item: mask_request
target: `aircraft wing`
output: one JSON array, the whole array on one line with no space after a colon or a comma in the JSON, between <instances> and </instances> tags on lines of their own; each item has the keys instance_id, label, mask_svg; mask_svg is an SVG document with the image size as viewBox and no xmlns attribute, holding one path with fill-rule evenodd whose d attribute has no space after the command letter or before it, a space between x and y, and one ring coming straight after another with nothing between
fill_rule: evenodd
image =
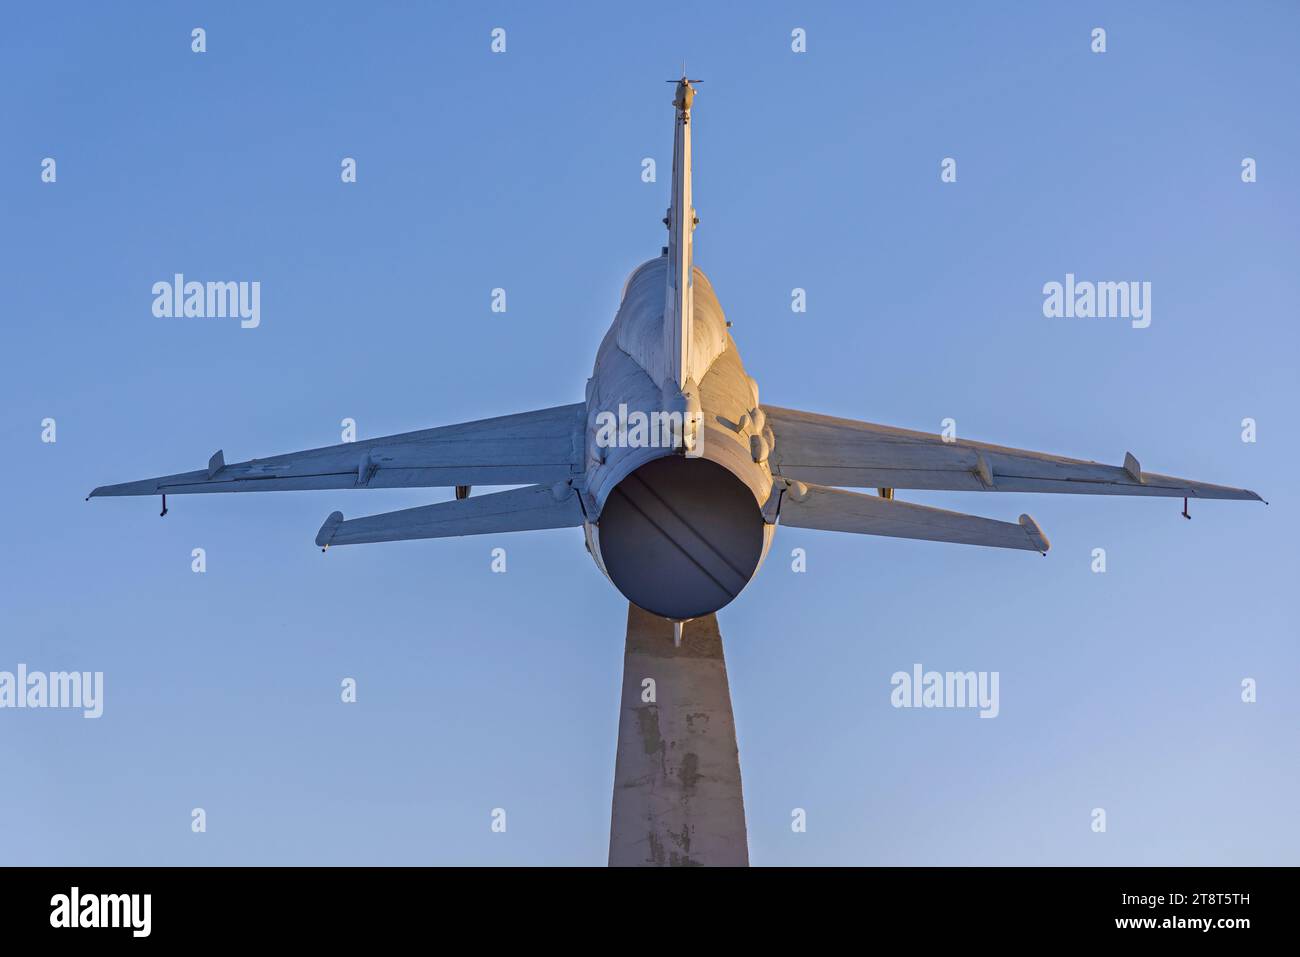
<instances>
[{"instance_id":1,"label":"aircraft wing","mask_svg":"<svg viewBox=\"0 0 1300 957\"><path fill-rule=\"evenodd\" d=\"M338 512L331 513L315 538L318 546L354 544L437 538L580 526L583 522L583 512L576 493L567 483L558 482L553 486L532 486L347 520Z\"/></svg>"},{"instance_id":2,"label":"aircraft wing","mask_svg":"<svg viewBox=\"0 0 1300 957\"><path fill-rule=\"evenodd\" d=\"M460 485L513 485L562 482L583 471L585 406L584 402L286 454L227 465L219 450L204 469L96 488L89 497L170 494L324 489L432 487Z\"/></svg>"},{"instance_id":3,"label":"aircraft wing","mask_svg":"<svg viewBox=\"0 0 1300 957\"><path fill-rule=\"evenodd\" d=\"M964 440L946 442L937 434L919 432L795 410L763 406L774 438L769 464L774 474L789 479L842 487L977 491L1040 492L1262 500L1255 492L1143 471L1132 453L1126 454L1124 465L1117 466Z\"/></svg>"},{"instance_id":4,"label":"aircraft wing","mask_svg":"<svg viewBox=\"0 0 1300 957\"><path fill-rule=\"evenodd\" d=\"M782 526L1036 551L1046 554L1050 544L1035 521L1027 515L1021 515L1018 523L1005 522L838 489L792 481L780 499L779 522Z\"/></svg>"}]
</instances>

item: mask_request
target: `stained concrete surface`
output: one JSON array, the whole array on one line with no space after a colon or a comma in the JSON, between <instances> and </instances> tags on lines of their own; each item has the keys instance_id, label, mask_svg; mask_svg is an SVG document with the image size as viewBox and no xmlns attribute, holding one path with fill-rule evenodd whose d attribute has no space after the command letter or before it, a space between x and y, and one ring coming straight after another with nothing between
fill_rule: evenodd
<instances>
[{"instance_id":1,"label":"stained concrete surface","mask_svg":"<svg viewBox=\"0 0 1300 957\"><path fill-rule=\"evenodd\" d=\"M748 856L741 781L733 715L720 632L715 614L687 622L680 648L674 648L672 623L629 604L612 813L609 860L610 866L747 866ZM653 679L654 700L649 702L645 679Z\"/></svg>"}]
</instances>

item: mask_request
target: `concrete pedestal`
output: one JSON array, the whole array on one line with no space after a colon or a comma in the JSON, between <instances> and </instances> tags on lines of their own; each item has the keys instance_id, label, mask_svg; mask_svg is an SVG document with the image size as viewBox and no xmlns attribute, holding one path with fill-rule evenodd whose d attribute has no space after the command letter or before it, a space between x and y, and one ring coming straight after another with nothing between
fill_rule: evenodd
<instances>
[{"instance_id":1,"label":"concrete pedestal","mask_svg":"<svg viewBox=\"0 0 1300 957\"><path fill-rule=\"evenodd\" d=\"M609 861L610 866L747 866L748 854L738 751L721 637L715 614L686 623L680 648L674 648L672 623L629 604L611 826Z\"/></svg>"}]
</instances>

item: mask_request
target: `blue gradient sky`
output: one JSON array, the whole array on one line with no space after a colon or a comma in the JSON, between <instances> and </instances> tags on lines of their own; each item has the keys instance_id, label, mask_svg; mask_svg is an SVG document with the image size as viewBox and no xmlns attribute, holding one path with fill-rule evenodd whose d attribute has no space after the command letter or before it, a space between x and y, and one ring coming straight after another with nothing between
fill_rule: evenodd
<instances>
[{"instance_id":1,"label":"blue gradient sky","mask_svg":"<svg viewBox=\"0 0 1300 957\"><path fill-rule=\"evenodd\" d=\"M311 539L330 510L358 515L450 498L445 490L176 497L163 521L155 499L82 500L92 486L202 466L218 446L230 461L334 443L345 415L368 437L578 400L627 273L662 245L672 120L669 79L683 60L704 83L695 109L697 248L765 402L932 431L951 415L961 436L1117 463L1131 449L1147 469L1257 489L1273 504L1196 502L1186 523L1175 500L902 493L900 497L1010 520L1028 510L1053 540L1050 556L783 529L758 579L723 613L754 864L1284 864L1300 855L1300 659L1296 638L1297 185L1297 9L1292 3L903 5L662 3L632 5L402 4L74 4L8 8L0 34L0 261L4 262L3 385L5 572L0 578L0 669L103 670L106 713L0 711L0 864L604 863L626 604L589 561L577 530L318 551ZM1001 672L1001 715L892 709L889 676L912 666ZM262 282L262 324L154 318L150 286L173 275ZM1065 276L1153 282L1153 323L1043 318L1041 286ZM489 550L508 547L509 573L490 574ZM1108 28L1109 53L1089 53L1091 27ZM341 157L358 159L359 183L339 183ZM358 679L359 703L339 704L342 677ZM508 29L508 53L488 53L493 26ZM1241 157L1258 159L1259 183L1240 183ZM191 27L207 28L209 53L190 53ZM508 314L488 311L493 286L508 289ZM938 182L942 157L958 159L958 183ZM39 182L42 157L58 159L58 184ZM1240 442L1242 417L1259 420L1258 444ZM809 53L789 52L794 26L808 29ZM58 444L39 442L43 417L58 419ZM491 808L507 808L508 833L489 832ZM640 182L643 156L658 159L659 183ZM790 572L791 548L808 549L808 573ZM808 314L789 311L794 286L808 289ZM1245 676L1259 681L1258 704L1238 700ZM1090 573L1092 548L1107 548L1109 572ZM1107 808L1108 833L1090 832L1091 808ZM190 573L191 548L207 549L207 574ZM790 832L791 808L808 810L807 834ZM194 806L208 811L208 833L190 833Z\"/></svg>"}]
</instances>

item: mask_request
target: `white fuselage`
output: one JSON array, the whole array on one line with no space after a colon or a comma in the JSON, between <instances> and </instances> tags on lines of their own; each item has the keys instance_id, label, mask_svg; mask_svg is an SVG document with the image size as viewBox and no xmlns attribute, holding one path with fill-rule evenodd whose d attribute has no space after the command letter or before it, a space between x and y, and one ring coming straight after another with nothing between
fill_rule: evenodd
<instances>
[{"instance_id":1,"label":"white fuselage","mask_svg":"<svg viewBox=\"0 0 1300 957\"><path fill-rule=\"evenodd\" d=\"M693 268L689 348L684 349L685 366L670 352L673 337L666 335L669 255L642 264L629 276L616 317L601 345L587 389L586 465L584 499L588 545L598 565L630 601L667 618L688 618L713 612L730 601L756 572L771 542L774 514L764 512L774 483L766 459L773 439L759 407L757 384L746 374L717 298L702 271ZM676 443L664 441L658 430L636 424L681 421L685 432ZM678 388L675 380L679 374L686 387Z\"/></svg>"}]
</instances>

